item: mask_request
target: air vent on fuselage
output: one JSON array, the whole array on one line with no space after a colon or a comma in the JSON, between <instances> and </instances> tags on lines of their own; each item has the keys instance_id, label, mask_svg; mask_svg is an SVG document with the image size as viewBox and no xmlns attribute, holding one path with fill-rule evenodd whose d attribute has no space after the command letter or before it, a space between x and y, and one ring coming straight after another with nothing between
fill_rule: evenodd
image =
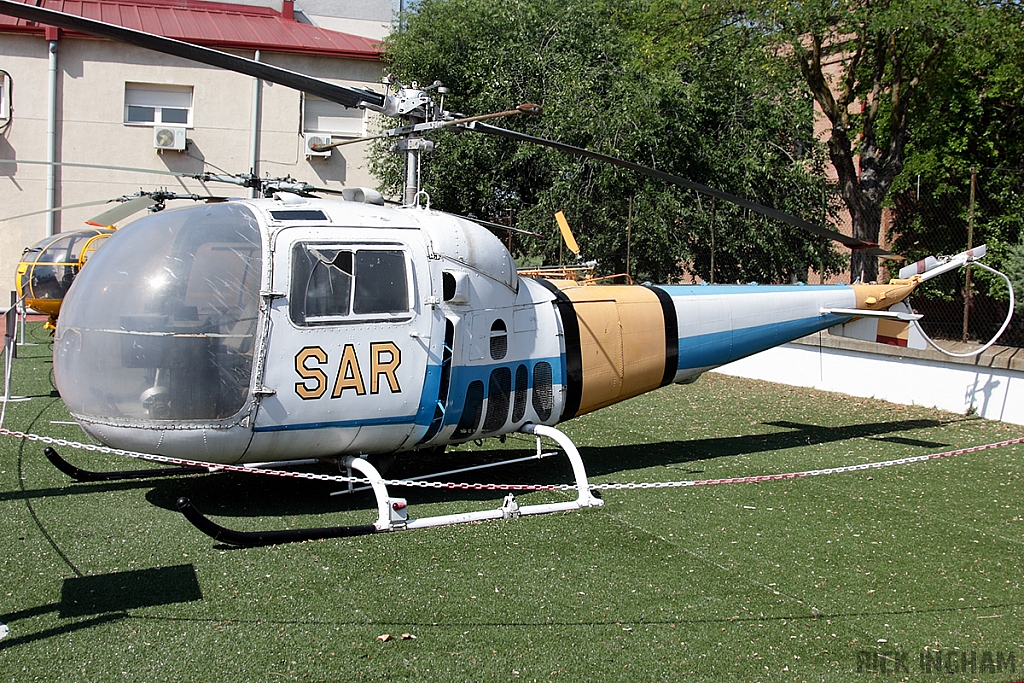
<instances>
[{"instance_id":1,"label":"air vent on fuselage","mask_svg":"<svg viewBox=\"0 0 1024 683\"><path fill-rule=\"evenodd\" d=\"M510 402L512 373L508 367L498 367L491 372L488 385L487 409L482 432L489 433L496 431L505 425L508 418Z\"/></svg>"},{"instance_id":2,"label":"air vent on fuselage","mask_svg":"<svg viewBox=\"0 0 1024 683\"><path fill-rule=\"evenodd\" d=\"M515 384L514 399L512 415L512 422L517 423L524 417L526 410L527 402L528 380L528 371L526 365L520 364L517 368L515 376Z\"/></svg>"},{"instance_id":3,"label":"air vent on fuselage","mask_svg":"<svg viewBox=\"0 0 1024 683\"><path fill-rule=\"evenodd\" d=\"M274 210L270 211L271 216L276 220L281 221L327 221L328 219L324 213L319 210L306 210L296 209L294 210Z\"/></svg>"},{"instance_id":4,"label":"air vent on fuselage","mask_svg":"<svg viewBox=\"0 0 1024 683\"><path fill-rule=\"evenodd\" d=\"M482 413L484 394L484 383L480 380L473 380L468 387L462 414L454 434L454 438L467 438L473 435L478 427Z\"/></svg>"},{"instance_id":5,"label":"air vent on fuselage","mask_svg":"<svg viewBox=\"0 0 1024 683\"><path fill-rule=\"evenodd\" d=\"M534 375L532 405L539 419L544 422L549 419L553 410L552 368L549 363L542 361L536 364L534 368Z\"/></svg>"},{"instance_id":6,"label":"air vent on fuselage","mask_svg":"<svg viewBox=\"0 0 1024 683\"><path fill-rule=\"evenodd\" d=\"M508 345L508 341L507 328L503 320L498 319L491 325L490 336L490 353L492 360L498 361L503 359L507 353Z\"/></svg>"}]
</instances>

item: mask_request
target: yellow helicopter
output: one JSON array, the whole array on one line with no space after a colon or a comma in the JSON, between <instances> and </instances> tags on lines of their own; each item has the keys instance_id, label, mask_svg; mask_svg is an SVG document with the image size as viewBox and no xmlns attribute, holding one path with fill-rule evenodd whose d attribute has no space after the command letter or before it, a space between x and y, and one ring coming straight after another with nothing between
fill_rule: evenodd
<instances>
[{"instance_id":1,"label":"yellow helicopter","mask_svg":"<svg viewBox=\"0 0 1024 683\"><path fill-rule=\"evenodd\" d=\"M25 249L17 268L16 277L16 291L25 307L50 316L45 324L48 329L54 330L61 303L75 277L100 241L114 231L107 228L92 228L53 235Z\"/></svg>"},{"instance_id":2,"label":"yellow helicopter","mask_svg":"<svg viewBox=\"0 0 1024 683\"><path fill-rule=\"evenodd\" d=\"M15 284L18 297L24 307L49 316L44 327L54 331L62 302L76 276L89 258L115 229L117 223L144 209L162 210L165 202L169 199L185 197L164 191L140 192L134 195L118 198L120 204L86 221L89 227L49 236L25 249L17 267ZM187 195L188 198L199 199L197 195Z\"/></svg>"},{"instance_id":3,"label":"yellow helicopter","mask_svg":"<svg viewBox=\"0 0 1024 683\"><path fill-rule=\"evenodd\" d=\"M969 254L883 285L784 286L611 284L589 280L564 269L518 272L510 252L478 222L434 210L419 184L419 157L431 147L425 136L441 127L497 135L585 156L718 197L877 255L881 249L800 219L656 169L485 123L483 117L459 118L440 109L432 98L433 87L399 86L394 94L337 86L251 60L10 0L0 0L0 12L192 59L309 92L346 106L366 108L400 120L387 134L407 159L403 203L388 207L378 193L351 188L341 199L322 199L284 186L259 199L238 199L152 213L115 231L82 269L67 292L54 339L54 375L61 397L80 426L100 443L183 467L257 469L264 464L315 459L335 461L368 479L377 501L377 521L357 527L242 533L220 527L182 499L178 507L198 528L223 541L244 545L389 531L598 506L577 448L555 425L672 383L688 384L710 369L809 334L864 318L905 325L916 318L903 301L929 274L970 262L977 254ZM424 519L410 519L405 499L392 496L372 457L431 452L445 446L518 432L555 440L572 463L578 494L574 501L520 506L510 493L500 509ZM77 477L89 477L48 449L52 461ZM538 112L526 106L502 114Z\"/></svg>"},{"instance_id":4,"label":"yellow helicopter","mask_svg":"<svg viewBox=\"0 0 1024 683\"><path fill-rule=\"evenodd\" d=\"M46 329L54 331L62 303L75 277L90 257L116 229L116 224L143 210L154 212L162 211L169 200L183 200L214 202L225 201L224 197L199 195L192 193L176 193L165 190L141 191L112 200L117 205L86 221L88 227L49 236L25 249L17 266L15 285L18 298L26 308L47 315ZM218 182L256 188L265 197L282 190L302 194L336 192L340 191L312 186L289 177L279 178L259 178L251 174L228 175L207 173L196 174L174 173L177 177L197 179L205 183Z\"/></svg>"}]
</instances>

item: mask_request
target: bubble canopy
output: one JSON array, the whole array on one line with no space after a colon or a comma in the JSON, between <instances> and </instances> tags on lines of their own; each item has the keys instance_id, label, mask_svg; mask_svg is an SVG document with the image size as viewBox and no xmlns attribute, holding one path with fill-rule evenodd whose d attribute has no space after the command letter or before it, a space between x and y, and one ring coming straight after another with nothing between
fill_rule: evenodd
<instances>
[{"instance_id":1,"label":"bubble canopy","mask_svg":"<svg viewBox=\"0 0 1024 683\"><path fill-rule=\"evenodd\" d=\"M225 421L239 414L247 404L258 321L262 258L261 234L258 221L246 205L222 203L154 213L118 230L79 273L64 303L58 322L54 356L55 379L62 398L74 415L112 425L149 423Z\"/></svg>"}]
</instances>

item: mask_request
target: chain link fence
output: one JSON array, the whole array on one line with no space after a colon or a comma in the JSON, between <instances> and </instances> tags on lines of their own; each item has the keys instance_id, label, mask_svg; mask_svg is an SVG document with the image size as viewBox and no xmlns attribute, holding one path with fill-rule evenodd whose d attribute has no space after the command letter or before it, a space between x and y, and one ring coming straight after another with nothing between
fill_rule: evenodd
<instances>
[{"instance_id":1,"label":"chain link fence","mask_svg":"<svg viewBox=\"0 0 1024 683\"><path fill-rule=\"evenodd\" d=\"M890 205L883 214L882 246L905 259L881 262L878 277L879 283L897 277L900 267L931 256L955 255L984 244L988 251L982 263L1008 275L1013 282L1019 313L1024 314L1024 169L980 168L968 173L951 174L941 181L913 178L907 187L890 194ZM617 243L607 242L594 256L604 253L603 261L636 277L636 253L671 240L692 242L678 283L713 282L788 281L769 274L765 280L754 271L773 272L772 254L782 252L812 258L816 255L786 242L787 236L802 237L802 233L788 226L776 234L767 228L779 226L759 215L734 209L727 218L728 208L704 201L666 234L637 235L637 230L622 230ZM920 323L928 337L948 342L987 343L1005 322L1010 302L1010 292L1001 278L977 267L949 272L925 282L908 302L923 318ZM788 282L805 281L809 284L851 283L848 258L844 273L841 259L828 262L810 262L802 273L794 272ZM1024 315L1012 321L998 343L1003 346L1024 347ZM544 263L544 255L521 256L531 250L509 232L504 238L523 266ZM565 263L566 255L561 252L562 241L555 232L547 243L548 250L558 248L557 263ZM731 241L716 245L717 229L727 224L734 229ZM838 230L851 234L849 219L839 207ZM737 262L747 269L741 276L732 272ZM838 200L822 196L822 206ZM587 227L584 223L577 228L585 236Z\"/></svg>"},{"instance_id":2,"label":"chain link fence","mask_svg":"<svg viewBox=\"0 0 1024 683\"><path fill-rule=\"evenodd\" d=\"M909 190L896 194L888 215L886 242L891 251L906 257L908 263L933 255L951 255L986 244L988 252L983 263L1011 276L1021 270L1019 262L1024 255L1020 247L1024 214L1024 173L1014 169L978 169L971 173L939 183L928 183L919 179ZM985 342L998 332L1006 317L1009 305L1009 290L999 277L975 268L950 272L925 283L912 297L911 306L924 316L921 323L928 336L938 339L963 342ZM1024 324L1013 322L998 343L1009 346L1024 346ZM895 277L900 265L891 265L888 274Z\"/></svg>"},{"instance_id":3,"label":"chain link fence","mask_svg":"<svg viewBox=\"0 0 1024 683\"><path fill-rule=\"evenodd\" d=\"M1009 275L1014 286L1019 312L1024 313L1024 248L1020 245L1024 230L1024 169L978 169L936 184L916 177L910 188L893 194L883 217L883 246L906 260L882 262L879 273L879 283L897 277L900 267L931 256L955 255L983 244L988 248L983 263ZM1009 305L1009 292L1001 278L976 268L950 272L924 283L909 301L916 312L924 315L921 324L927 334L934 339L952 342L987 342L996 334L1006 318ZM1013 320L998 343L1005 346L1024 347L1024 318ZM822 280L812 269L808 279L811 284L852 282L849 271Z\"/></svg>"}]
</instances>

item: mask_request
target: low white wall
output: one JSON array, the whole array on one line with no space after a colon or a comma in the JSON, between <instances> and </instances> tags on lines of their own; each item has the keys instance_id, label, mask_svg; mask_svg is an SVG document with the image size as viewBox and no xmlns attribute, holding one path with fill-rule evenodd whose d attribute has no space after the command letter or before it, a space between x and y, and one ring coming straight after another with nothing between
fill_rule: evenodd
<instances>
[{"instance_id":1,"label":"low white wall","mask_svg":"<svg viewBox=\"0 0 1024 683\"><path fill-rule=\"evenodd\" d=\"M727 365L715 370L725 374L843 393L855 396L878 398L901 404L921 405L963 414L973 408L981 417L1024 425L1024 371L900 356L896 350L893 355L813 345L808 337L805 342L784 345Z\"/></svg>"}]
</instances>

